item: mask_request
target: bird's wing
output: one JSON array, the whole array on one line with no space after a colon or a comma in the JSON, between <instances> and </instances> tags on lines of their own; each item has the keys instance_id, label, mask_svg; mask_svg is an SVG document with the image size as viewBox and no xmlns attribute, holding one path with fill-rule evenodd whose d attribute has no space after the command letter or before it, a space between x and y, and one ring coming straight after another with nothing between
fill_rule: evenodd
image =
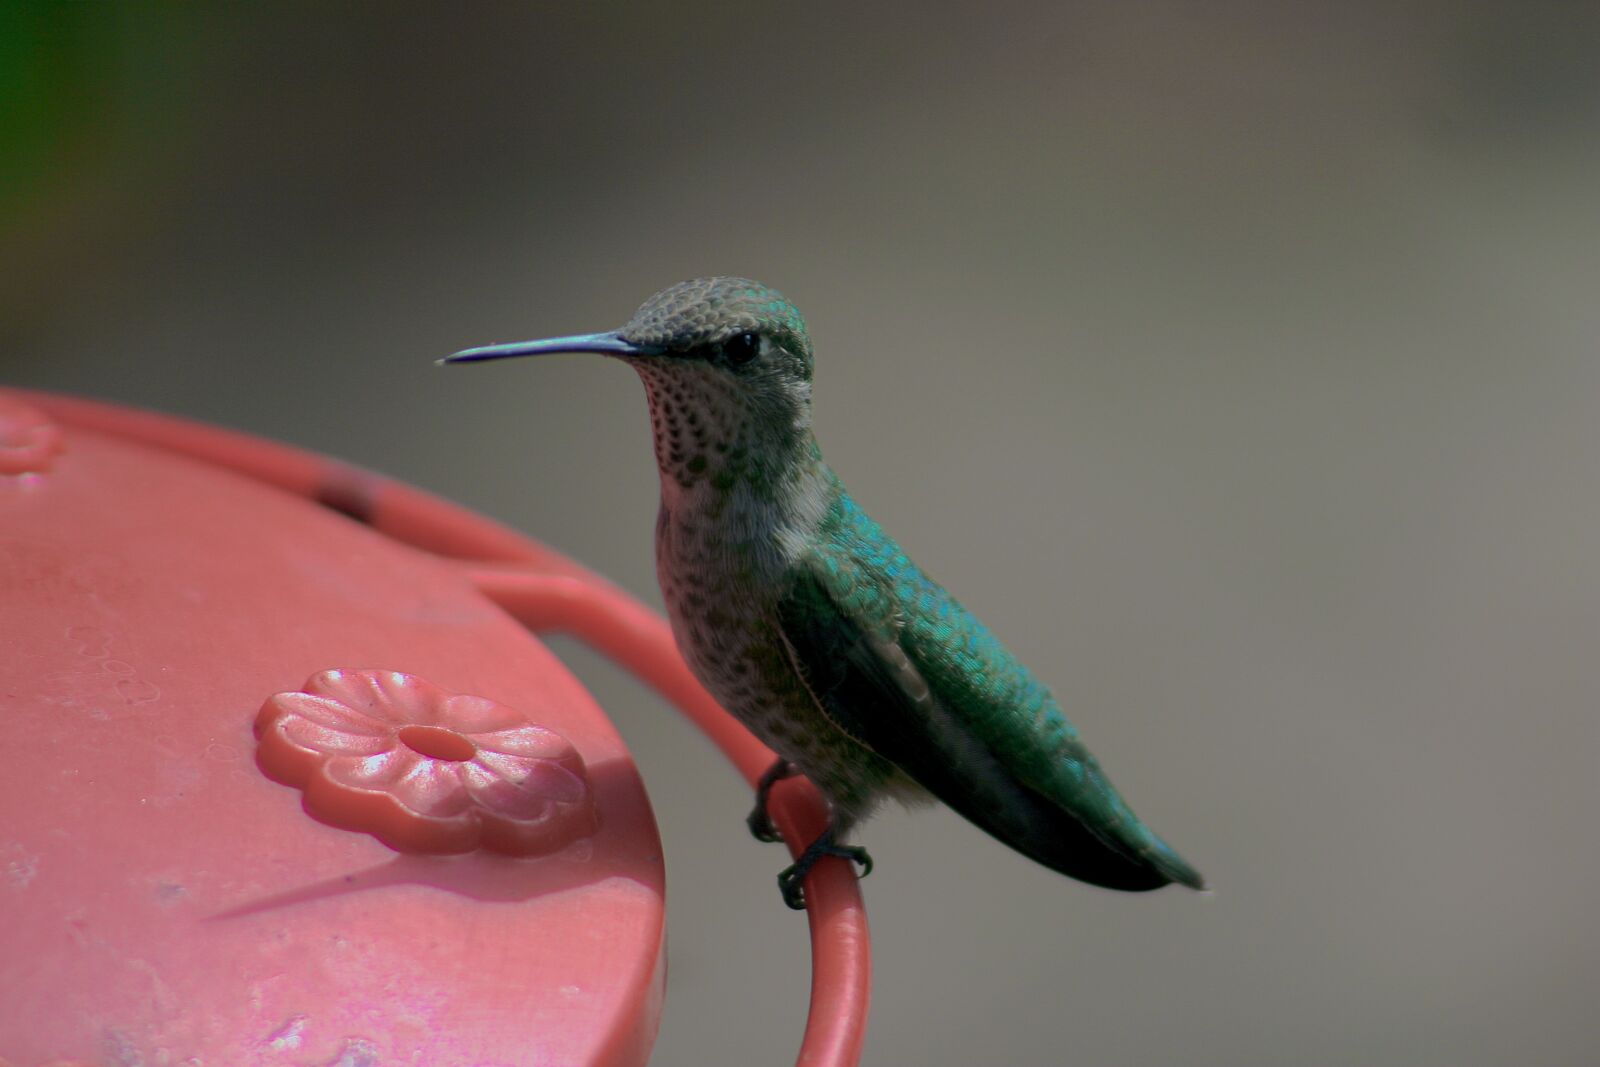
<instances>
[{"instance_id":1,"label":"bird's wing","mask_svg":"<svg viewBox=\"0 0 1600 1067\"><path fill-rule=\"evenodd\" d=\"M848 538L825 541L797 561L777 610L777 622L795 666L824 713L845 732L896 765L935 796L996 838L1047 866L1090 883L1126 890L1153 889L1172 881L1201 886L1199 875L1133 816L1044 689L950 596L920 573L887 538L874 538L869 552Z\"/></svg>"}]
</instances>

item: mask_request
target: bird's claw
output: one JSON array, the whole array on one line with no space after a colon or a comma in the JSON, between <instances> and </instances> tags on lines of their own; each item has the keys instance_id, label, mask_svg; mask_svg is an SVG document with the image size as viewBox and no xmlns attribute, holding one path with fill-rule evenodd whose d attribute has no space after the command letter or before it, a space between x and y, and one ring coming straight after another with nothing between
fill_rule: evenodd
<instances>
[{"instance_id":1,"label":"bird's claw","mask_svg":"<svg viewBox=\"0 0 1600 1067\"><path fill-rule=\"evenodd\" d=\"M770 818L762 808L758 807L751 812L747 818L747 825L751 834L756 840L766 843L782 841L782 835L778 831Z\"/></svg>"},{"instance_id":2,"label":"bird's claw","mask_svg":"<svg viewBox=\"0 0 1600 1067\"><path fill-rule=\"evenodd\" d=\"M797 773L797 769L792 763L780 758L765 771L757 783L756 803L746 819L750 833L759 841L770 843L782 840L782 836L773 823L767 809L771 790L776 783Z\"/></svg>"},{"instance_id":3,"label":"bird's claw","mask_svg":"<svg viewBox=\"0 0 1600 1067\"><path fill-rule=\"evenodd\" d=\"M838 857L852 861L861 867L860 877L865 878L873 870L873 862L865 847L835 844L830 830L824 832L805 850L797 861L777 876L780 891L787 906L794 910L805 910L807 906L803 886L803 881L817 861L826 856Z\"/></svg>"}]
</instances>

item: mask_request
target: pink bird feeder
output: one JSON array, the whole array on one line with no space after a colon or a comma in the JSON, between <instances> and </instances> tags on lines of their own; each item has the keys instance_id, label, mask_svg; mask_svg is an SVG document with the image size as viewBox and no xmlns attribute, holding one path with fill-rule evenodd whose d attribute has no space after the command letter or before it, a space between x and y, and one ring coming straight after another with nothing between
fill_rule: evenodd
<instances>
[{"instance_id":1,"label":"pink bird feeder","mask_svg":"<svg viewBox=\"0 0 1600 1067\"><path fill-rule=\"evenodd\" d=\"M716 705L682 665L665 622L595 574L534 542L410 487L301 451L216 428L85 400L0 390L0 713L7 763L0 785L0 1067L190 1067L636 1065L647 1061L665 991L663 861L649 800L628 752L600 708L531 631L572 633L629 669L690 717L753 783L774 757ZM811 1006L797 1062L837 1067L858 1062L869 1000L866 919L850 865L830 858L817 866L806 886L813 947ZM774 817L788 842L810 841L827 818L820 796L802 781L774 793Z\"/></svg>"}]
</instances>

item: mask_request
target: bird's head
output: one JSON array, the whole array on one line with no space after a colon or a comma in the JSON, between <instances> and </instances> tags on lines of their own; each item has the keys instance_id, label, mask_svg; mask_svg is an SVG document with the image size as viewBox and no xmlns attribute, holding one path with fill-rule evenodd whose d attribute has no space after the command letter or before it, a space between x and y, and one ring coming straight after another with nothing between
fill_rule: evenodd
<instances>
[{"instance_id":1,"label":"bird's head","mask_svg":"<svg viewBox=\"0 0 1600 1067\"><path fill-rule=\"evenodd\" d=\"M662 357L720 368L742 379L780 378L809 383L812 369L811 344L800 312L782 294L758 282L738 277L712 277L680 282L650 297L617 334L618 338Z\"/></svg>"},{"instance_id":2,"label":"bird's head","mask_svg":"<svg viewBox=\"0 0 1600 1067\"><path fill-rule=\"evenodd\" d=\"M573 352L599 353L629 362L645 382L655 426L658 457L664 473L670 468L694 476L726 466L720 457L759 454L772 461L810 453L812 347L800 312L776 290L746 278L712 277L680 282L650 297L620 330L467 349L441 362L463 362Z\"/></svg>"}]
</instances>

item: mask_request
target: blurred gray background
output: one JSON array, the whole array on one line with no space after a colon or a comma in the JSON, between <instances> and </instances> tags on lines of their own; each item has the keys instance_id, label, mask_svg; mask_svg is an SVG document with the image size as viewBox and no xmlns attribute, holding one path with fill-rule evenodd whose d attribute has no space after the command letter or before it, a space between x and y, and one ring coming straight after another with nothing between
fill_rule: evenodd
<instances>
[{"instance_id":1,"label":"blurred gray background","mask_svg":"<svg viewBox=\"0 0 1600 1067\"><path fill-rule=\"evenodd\" d=\"M816 425L828 457L868 509L1049 682L1140 812L1205 871L1216 892L1119 897L1034 867L945 812L886 812L862 831L879 864L865 888L877 952L868 1064L1593 1064L1600 939L1596 908L1600 655L1600 31L1594 5L1200 5L1103 2L1006 6L271 5L263 9L12 3L0 8L0 148L0 378L214 421L334 454L444 494L566 550L652 603L655 477L640 386L624 367L594 358L441 370L432 358L470 344L615 327L657 287L699 273L744 273L780 287L806 312L819 353ZM797 1046L807 985L805 922L781 907L772 879L785 857L745 836L746 789L695 732L640 686L579 648L561 646L630 742L655 801L669 861L670 982L656 1065L789 1063Z\"/></svg>"}]
</instances>

